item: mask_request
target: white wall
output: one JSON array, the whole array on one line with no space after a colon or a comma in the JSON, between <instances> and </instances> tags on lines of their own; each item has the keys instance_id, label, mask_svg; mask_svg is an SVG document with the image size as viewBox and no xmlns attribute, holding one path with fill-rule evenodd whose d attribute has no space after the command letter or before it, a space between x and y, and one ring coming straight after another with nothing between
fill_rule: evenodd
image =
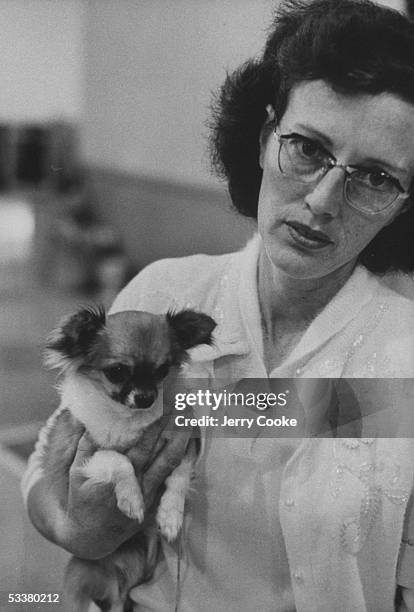
<instances>
[{"instance_id":1,"label":"white wall","mask_svg":"<svg viewBox=\"0 0 414 612\"><path fill-rule=\"evenodd\" d=\"M91 163L144 175L200 184L212 184L205 152L205 123L211 91L223 80L226 68L232 68L259 51L263 45L267 28L276 0L158 0L89 0L87 4L85 43L86 71L85 91L84 150L86 158Z\"/></svg>"},{"instance_id":2,"label":"white wall","mask_svg":"<svg viewBox=\"0 0 414 612\"><path fill-rule=\"evenodd\" d=\"M78 118L82 110L82 68L83 58L82 37L84 0L0 0L0 121L34 121L58 118Z\"/></svg>"}]
</instances>

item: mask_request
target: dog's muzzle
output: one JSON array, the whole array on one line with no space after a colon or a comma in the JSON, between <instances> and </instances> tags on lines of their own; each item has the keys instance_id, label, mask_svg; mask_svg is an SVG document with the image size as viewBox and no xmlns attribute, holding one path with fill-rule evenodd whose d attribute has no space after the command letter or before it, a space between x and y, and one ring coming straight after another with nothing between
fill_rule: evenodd
<instances>
[{"instance_id":1,"label":"dog's muzzle","mask_svg":"<svg viewBox=\"0 0 414 612\"><path fill-rule=\"evenodd\" d=\"M135 409L146 409L150 407L154 402L157 396L157 392L154 390L145 390L147 391L131 392L131 393L128 399L128 404L130 408Z\"/></svg>"}]
</instances>

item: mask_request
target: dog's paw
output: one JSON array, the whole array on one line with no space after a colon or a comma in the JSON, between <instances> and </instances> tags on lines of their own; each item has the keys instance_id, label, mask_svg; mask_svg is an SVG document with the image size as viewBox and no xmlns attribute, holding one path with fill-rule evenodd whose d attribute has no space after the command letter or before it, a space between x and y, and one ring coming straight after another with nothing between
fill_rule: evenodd
<instances>
[{"instance_id":1,"label":"dog's paw","mask_svg":"<svg viewBox=\"0 0 414 612\"><path fill-rule=\"evenodd\" d=\"M136 499L131 499L127 497L122 497L117 500L118 509L129 518L137 520L140 522L142 522L144 518L144 507L143 503L139 503Z\"/></svg>"},{"instance_id":2,"label":"dog's paw","mask_svg":"<svg viewBox=\"0 0 414 612\"><path fill-rule=\"evenodd\" d=\"M156 520L162 534L169 542L171 542L176 539L182 527L184 511L184 504L185 498L171 491L166 491L161 500L157 513Z\"/></svg>"},{"instance_id":3,"label":"dog's paw","mask_svg":"<svg viewBox=\"0 0 414 612\"><path fill-rule=\"evenodd\" d=\"M119 483L116 487L115 491L117 500L117 505L120 511L131 519L135 519L142 523L144 517L144 513L145 505L141 490L138 486L132 489L129 483Z\"/></svg>"}]
</instances>

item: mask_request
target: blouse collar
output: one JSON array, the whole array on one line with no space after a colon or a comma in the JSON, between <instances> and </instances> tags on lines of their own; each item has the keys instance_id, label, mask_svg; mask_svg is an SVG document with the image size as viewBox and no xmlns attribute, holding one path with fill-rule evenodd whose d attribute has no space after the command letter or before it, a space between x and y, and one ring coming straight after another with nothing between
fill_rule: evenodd
<instances>
[{"instance_id":1,"label":"blouse collar","mask_svg":"<svg viewBox=\"0 0 414 612\"><path fill-rule=\"evenodd\" d=\"M218 301L220 303L221 321L218 327L214 347L200 347L200 351L196 350L193 359L198 360L209 358L213 359L232 354L243 354L253 351L263 362L263 338L258 291L258 263L262 245L260 236L256 234L241 252L236 254L225 281L221 283ZM308 354L313 353L354 319L379 291L380 284L376 277L363 266L357 266L349 279L328 304L317 316L310 325L293 351L283 364L283 368L301 360Z\"/></svg>"}]
</instances>

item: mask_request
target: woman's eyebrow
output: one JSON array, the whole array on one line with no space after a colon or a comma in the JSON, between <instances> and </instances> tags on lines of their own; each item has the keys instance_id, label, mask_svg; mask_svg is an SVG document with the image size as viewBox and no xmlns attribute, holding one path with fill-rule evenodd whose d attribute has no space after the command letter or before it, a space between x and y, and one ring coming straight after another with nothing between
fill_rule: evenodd
<instances>
[{"instance_id":1,"label":"woman's eyebrow","mask_svg":"<svg viewBox=\"0 0 414 612\"><path fill-rule=\"evenodd\" d=\"M315 138L325 147L332 147L333 145L332 141L327 135L312 127L308 125L298 123L293 131L297 130L308 133L308 138Z\"/></svg>"}]
</instances>

